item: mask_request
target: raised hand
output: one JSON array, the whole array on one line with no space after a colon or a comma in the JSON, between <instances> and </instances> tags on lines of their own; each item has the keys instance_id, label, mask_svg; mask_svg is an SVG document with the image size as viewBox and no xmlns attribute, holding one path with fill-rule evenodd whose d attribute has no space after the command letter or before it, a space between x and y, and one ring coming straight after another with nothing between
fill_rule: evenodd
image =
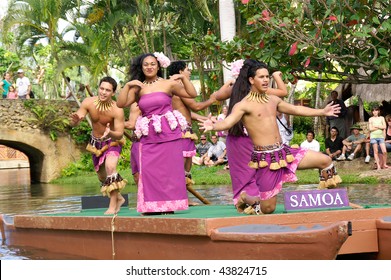
<instances>
[{"instance_id":1,"label":"raised hand","mask_svg":"<svg viewBox=\"0 0 391 280\"><path fill-rule=\"evenodd\" d=\"M216 123L217 121L217 117L216 116L212 116L211 112L210 114L209 112L208 119L212 121L212 123Z\"/></svg>"},{"instance_id":2,"label":"raised hand","mask_svg":"<svg viewBox=\"0 0 391 280\"><path fill-rule=\"evenodd\" d=\"M77 113L73 113L70 115L70 119L71 125L78 125L82 119Z\"/></svg>"},{"instance_id":3,"label":"raised hand","mask_svg":"<svg viewBox=\"0 0 391 280\"><path fill-rule=\"evenodd\" d=\"M204 130L204 132L211 131L213 130L213 123L211 119L204 120L200 119L198 119L199 123L198 123L200 130Z\"/></svg>"},{"instance_id":4,"label":"raised hand","mask_svg":"<svg viewBox=\"0 0 391 280\"><path fill-rule=\"evenodd\" d=\"M324 111L325 116L332 116L337 117L341 110L341 108L339 104L336 104L332 105L332 103L330 103L323 109Z\"/></svg>"},{"instance_id":5,"label":"raised hand","mask_svg":"<svg viewBox=\"0 0 391 280\"><path fill-rule=\"evenodd\" d=\"M184 76L185 75L179 74L175 74L171 76L170 75L170 80L178 81L179 80L183 80Z\"/></svg>"},{"instance_id":6,"label":"raised hand","mask_svg":"<svg viewBox=\"0 0 391 280\"><path fill-rule=\"evenodd\" d=\"M109 134L111 130L110 129L110 123L107 123L104 134L103 135L101 138L103 140L107 139L108 138L108 134Z\"/></svg>"},{"instance_id":7,"label":"raised hand","mask_svg":"<svg viewBox=\"0 0 391 280\"><path fill-rule=\"evenodd\" d=\"M137 80L132 80L127 83L130 88L136 86L141 87L139 88L143 88L145 86L141 81Z\"/></svg>"},{"instance_id":8,"label":"raised hand","mask_svg":"<svg viewBox=\"0 0 391 280\"><path fill-rule=\"evenodd\" d=\"M282 77L282 72L280 71L277 71L273 72L272 76L273 78L278 77Z\"/></svg>"}]
</instances>

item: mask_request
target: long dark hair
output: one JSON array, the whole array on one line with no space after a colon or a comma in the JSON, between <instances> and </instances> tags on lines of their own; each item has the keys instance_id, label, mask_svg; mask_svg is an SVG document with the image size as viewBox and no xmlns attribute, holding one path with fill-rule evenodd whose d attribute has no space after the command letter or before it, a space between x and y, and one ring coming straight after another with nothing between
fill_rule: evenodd
<instances>
[{"instance_id":1,"label":"long dark hair","mask_svg":"<svg viewBox=\"0 0 391 280\"><path fill-rule=\"evenodd\" d=\"M162 74L160 62L159 62L154 54L150 53L146 53L146 54L139 55L139 56L133 59L132 60L129 74L130 78L130 80L138 80L142 82L145 81L145 75L142 70L143 64L144 59L149 56L150 56L154 57L157 61L159 68L157 74L158 77L163 77Z\"/></svg>"},{"instance_id":2,"label":"long dark hair","mask_svg":"<svg viewBox=\"0 0 391 280\"><path fill-rule=\"evenodd\" d=\"M268 66L263 62L258 61L253 59L246 59L241 69L238 77L235 82L233 86L232 93L230 99L228 111L227 115L230 115L235 104L241 101L249 92L251 88L251 85L249 81L250 77L254 78L258 69L264 69L264 68L268 70ZM243 124L241 120L229 129L229 134L236 136L244 136Z\"/></svg>"},{"instance_id":3,"label":"long dark hair","mask_svg":"<svg viewBox=\"0 0 391 280\"><path fill-rule=\"evenodd\" d=\"M179 74L181 70L182 71L186 69L187 65L185 61L180 60L178 61L172 62L167 68L169 76L171 76L175 74Z\"/></svg>"}]
</instances>

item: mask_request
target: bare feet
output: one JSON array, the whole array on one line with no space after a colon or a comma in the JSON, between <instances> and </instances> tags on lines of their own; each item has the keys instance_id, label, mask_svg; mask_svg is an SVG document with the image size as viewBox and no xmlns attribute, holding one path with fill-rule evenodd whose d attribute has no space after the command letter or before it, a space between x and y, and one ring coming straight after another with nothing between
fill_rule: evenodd
<instances>
[{"instance_id":1,"label":"bare feet","mask_svg":"<svg viewBox=\"0 0 391 280\"><path fill-rule=\"evenodd\" d=\"M110 202L109 207L104 214L107 215L112 215L118 213L121 207L125 201L124 197L117 191L117 193L113 193L114 191L111 194L110 198Z\"/></svg>"},{"instance_id":2,"label":"bare feet","mask_svg":"<svg viewBox=\"0 0 391 280\"><path fill-rule=\"evenodd\" d=\"M390 167L387 165L385 165L381 168L384 169L388 169Z\"/></svg>"},{"instance_id":3,"label":"bare feet","mask_svg":"<svg viewBox=\"0 0 391 280\"><path fill-rule=\"evenodd\" d=\"M244 211L247 206L246 202L245 202L247 194L244 191L240 193L237 203L235 204L235 208L236 207L238 212L241 213Z\"/></svg>"},{"instance_id":4,"label":"bare feet","mask_svg":"<svg viewBox=\"0 0 391 280\"><path fill-rule=\"evenodd\" d=\"M354 209L363 209L364 207L360 205L353 203L349 202L349 206L353 208Z\"/></svg>"},{"instance_id":5,"label":"bare feet","mask_svg":"<svg viewBox=\"0 0 391 280\"><path fill-rule=\"evenodd\" d=\"M112 215L116 213L115 210L115 208L111 207L110 206L108 210L105 210L107 211L103 214L106 215Z\"/></svg>"},{"instance_id":6,"label":"bare feet","mask_svg":"<svg viewBox=\"0 0 391 280\"><path fill-rule=\"evenodd\" d=\"M119 212L121 207L125 202L125 200L123 196L119 193L118 192L117 199L116 207L115 209L115 213L118 213Z\"/></svg>"},{"instance_id":7,"label":"bare feet","mask_svg":"<svg viewBox=\"0 0 391 280\"><path fill-rule=\"evenodd\" d=\"M189 206L199 206L200 204L196 202L190 201L188 203Z\"/></svg>"}]
</instances>

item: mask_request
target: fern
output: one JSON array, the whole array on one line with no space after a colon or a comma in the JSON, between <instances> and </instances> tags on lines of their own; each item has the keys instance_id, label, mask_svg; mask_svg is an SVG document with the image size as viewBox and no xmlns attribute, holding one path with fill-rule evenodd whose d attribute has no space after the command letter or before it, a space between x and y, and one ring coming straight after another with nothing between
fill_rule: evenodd
<instances>
[{"instance_id":1,"label":"fern","mask_svg":"<svg viewBox=\"0 0 391 280\"><path fill-rule=\"evenodd\" d=\"M58 137L58 135L69 131L69 121L68 117L64 117L70 115L70 108L61 106L63 104L42 104L35 102L27 101L23 104L32 111L31 112L36 116L26 119L29 124L38 126L42 130L46 133L48 133L51 140L56 141Z\"/></svg>"}]
</instances>

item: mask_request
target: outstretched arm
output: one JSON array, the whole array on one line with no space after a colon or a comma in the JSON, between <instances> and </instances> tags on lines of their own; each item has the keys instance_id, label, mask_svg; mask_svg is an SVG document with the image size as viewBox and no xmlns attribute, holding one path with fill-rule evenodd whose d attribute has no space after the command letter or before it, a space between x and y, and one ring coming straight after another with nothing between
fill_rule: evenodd
<instances>
[{"instance_id":1,"label":"outstretched arm","mask_svg":"<svg viewBox=\"0 0 391 280\"><path fill-rule=\"evenodd\" d=\"M191 112L191 116L192 120L208 120L208 119L212 120L213 123L217 122L217 118L216 116L212 116L212 115L210 112L208 116L204 116L196 113L195 112Z\"/></svg>"},{"instance_id":2,"label":"outstretched arm","mask_svg":"<svg viewBox=\"0 0 391 280\"><path fill-rule=\"evenodd\" d=\"M337 117L339 112L340 112L340 108L339 104L331 105L331 103L327 104L326 108L320 109L315 109L303 106L298 106L285 102L281 100L278 104L277 109L280 112L293 115L300 116L308 116L312 117L321 116L333 116Z\"/></svg>"},{"instance_id":3,"label":"outstretched arm","mask_svg":"<svg viewBox=\"0 0 391 280\"><path fill-rule=\"evenodd\" d=\"M181 98L182 102L189 108L193 111L196 112L197 112L206 108L207 108L213 104L216 100L215 95L212 94L208 100L201 102L197 102L193 99L189 98Z\"/></svg>"},{"instance_id":4,"label":"outstretched arm","mask_svg":"<svg viewBox=\"0 0 391 280\"><path fill-rule=\"evenodd\" d=\"M218 101L223 101L230 98L232 93L233 83L234 85L235 81L234 79L230 79L217 91L213 93L213 94Z\"/></svg>"},{"instance_id":5,"label":"outstretched arm","mask_svg":"<svg viewBox=\"0 0 391 280\"><path fill-rule=\"evenodd\" d=\"M231 114L227 116L224 120L213 123L213 121L211 120L199 120L200 129L205 131L204 132L215 130L213 131L222 131L227 130L230 128L240 120L246 112L244 106L242 102L238 102L233 108Z\"/></svg>"},{"instance_id":6,"label":"outstretched arm","mask_svg":"<svg viewBox=\"0 0 391 280\"><path fill-rule=\"evenodd\" d=\"M71 114L70 119L70 125L72 126L76 126L84 119L88 112L87 105L88 102L92 102L88 99L86 99L81 103L80 107L75 113Z\"/></svg>"}]
</instances>

